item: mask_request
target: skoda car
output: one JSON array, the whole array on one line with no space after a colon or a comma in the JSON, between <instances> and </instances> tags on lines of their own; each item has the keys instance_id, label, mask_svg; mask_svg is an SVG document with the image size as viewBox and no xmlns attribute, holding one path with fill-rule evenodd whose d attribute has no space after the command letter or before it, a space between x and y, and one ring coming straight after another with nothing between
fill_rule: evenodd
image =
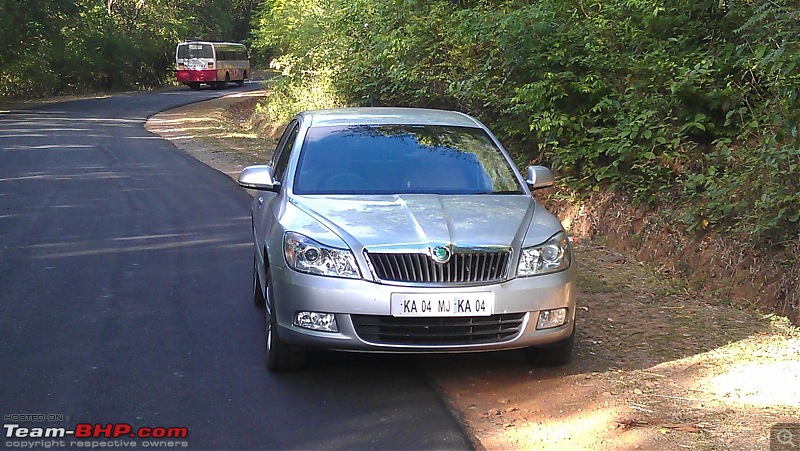
<instances>
[{"instance_id":1,"label":"skoda car","mask_svg":"<svg viewBox=\"0 0 800 451\"><path fill-rule=\"evenodd\" d=\"M246 167L237 178L241 186L255 191L251 217L254 243L253 298L265 311L267 367L275 371L301 368L309 350L415 353L488 351L522 349L533 362L549 365L566 364L572 351L575 332L575 268L570 240L557 219L532 198L531 191L553 185L552 171L542 166L530 166L524 178L494 135L478 120L458 112L405 108L356 108L313 111L298 114L286 127L269 164Z\"/></svg>"}]
</instances>

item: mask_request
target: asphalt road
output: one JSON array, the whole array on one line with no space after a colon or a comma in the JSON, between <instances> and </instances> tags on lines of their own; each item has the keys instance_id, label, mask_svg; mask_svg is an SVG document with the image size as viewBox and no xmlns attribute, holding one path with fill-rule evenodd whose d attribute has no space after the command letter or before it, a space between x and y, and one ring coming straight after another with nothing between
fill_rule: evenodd
<instances>
[{"instance_id":1,"label":"asphalt road","mask_svg":"<svg viewBox=\"0 0 800 451\"><path fill-rule=\"evenodd\" d=\"M414 358L320 354L306 372L277 375L267 373L264 360L264 319L250 299L252 252L250 245L249 196L224 175L177 151L171 144L143 130L144 119L158 111L247 88L218 91L175 90L158 93L139 93L71 102L0 113L0 412L4 419L2 448L36 444L32 428L63 427L70 431L79 423L103 424L126 423L134 428L187 427L190 435L183 442L193 449L462 449L471 447L453 416L416 367ZM122 436L115 447L124 448L143 440ZM61 444L70 450L77 439L67 436Z\"/></svg>"}]
</instances>

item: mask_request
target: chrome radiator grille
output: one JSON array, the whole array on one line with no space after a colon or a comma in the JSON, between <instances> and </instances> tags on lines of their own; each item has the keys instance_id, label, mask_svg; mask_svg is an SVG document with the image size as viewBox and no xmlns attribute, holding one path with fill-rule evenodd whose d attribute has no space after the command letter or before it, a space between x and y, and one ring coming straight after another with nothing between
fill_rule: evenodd
<instances>
[{"instance_id":1,"label":"chrome radiator grille","mask_svg":"<svg viewBox=\"0 0 800 451\"><path fill-rule=\"evenodd\" d=\"M483 317L425 318L401 318L389 316L361 315L351 315L356 332L360 338L368 342L378 344L411 345L458 345L494 343L509 340L519 335L526 313L515 313L511 314L501 314Z\"/></svg>"},{"instance_id":2,"label":"chrome radiator grille","mask_svg":"<svg viewBox=\"0 0 800 451\"><path fill-rule=\"evenodd\" d=\"M419 283L453 284L468 283L482 283L499 281L504 277L511 253L507 251L499 252L482 252L454 253L447 263L436 263L428 254L418 253L366 253L378 278L385 281Z\"/></svg>"}]
</instances>

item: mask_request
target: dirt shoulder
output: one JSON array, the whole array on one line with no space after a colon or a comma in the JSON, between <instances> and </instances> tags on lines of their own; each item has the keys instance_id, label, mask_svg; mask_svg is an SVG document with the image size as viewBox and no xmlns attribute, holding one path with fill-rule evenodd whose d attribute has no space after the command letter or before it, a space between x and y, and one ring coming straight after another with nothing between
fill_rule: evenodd
<instances>
[{"instance_id":1,"label":"dirt shoulder","mask_svg":"<svg viewBox=\"0 0 800 451\"><path fill-rule=\"evenodd\" d=\"M178 148L204 163L234 178L247 165L267 162L275 145L274 140L262 137L247 126L249 118L258 100L264 98L267 90L242 92L204 102L191 104L157 114L148 119L144 128L169 141Z\"/></svg>"},{"instance_id":2,"label":"dirt shoulder","mask_svg":"<svg viewBox=\"0 0 800 451\"><path fill-rule=\"evenodd\" d=\"M577 349L572 363L561 369L530 368L520 352L421 357L420 362L433 383L440 388L475 440L476 446L491 449L658 449L770 449L770 428L777 423L800 423L800 332L785 319L732 307L729 301L690 290L685 280L671 277L605 246L602 238L574 236L579 276ZM147 123L146 128L172 142L177 148L234 178L245 165L267 162L275 143L274 130L254 131L250 116L257 102L268 97L268 91L253 91L191 105L155 115Z\"/></svg>"}]
</instances>

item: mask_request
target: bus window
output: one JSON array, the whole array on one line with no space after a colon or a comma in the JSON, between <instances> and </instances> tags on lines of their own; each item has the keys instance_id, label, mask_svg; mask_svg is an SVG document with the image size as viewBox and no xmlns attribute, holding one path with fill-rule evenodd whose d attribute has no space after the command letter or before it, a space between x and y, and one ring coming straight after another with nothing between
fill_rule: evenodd
<instances>
[{"instance_id":1,"label":"bus window","mask_svg":"<svg viewBox=\"0 0 800 451\"><path fill-rule=\"evenodd\" d=\"M178 46L178 53L177 57L180 59L207 58L213 58L213 47L208 44L187 44Z\"/></svg>"}]
</instances>

